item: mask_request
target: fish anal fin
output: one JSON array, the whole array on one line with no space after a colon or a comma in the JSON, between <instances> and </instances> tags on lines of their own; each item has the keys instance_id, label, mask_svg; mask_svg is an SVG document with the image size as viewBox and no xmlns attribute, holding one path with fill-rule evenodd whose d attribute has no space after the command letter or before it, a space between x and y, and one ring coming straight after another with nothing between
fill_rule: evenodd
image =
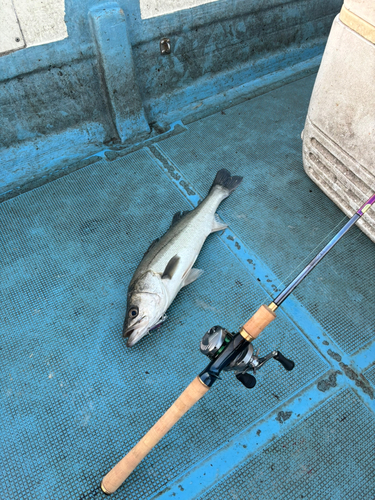
<instances>
[{"instance_id":1,"label":"fish anal fin","mask_svg":"<svg viewBox=\"0 0 375 500\"><path fill-rule=\"evenodd\" d=\"M189 272L184 280L183 285L184 286L185 286L193 282L197 279L202 275L204 271L200 269L194 268L192 268Z\"/></svg>"},{"instance_id":2,"label":"fish anal fin","mask_svg":"<svg viewBox=\"0 0 375 500\"><path fill-rule=\"evenodd\" d=\"M180 257L176 254L175 256L171 258L166 266L162 275L162 279L172 279L173 276L176 271L178 265L180 260Z\"/></svg>"},{"instance_id":3,"label":"fish anal fin","mask_svg":"<svg viewBox=\"0 0 375 500\"><path fill-rule=\"evenodd\" d=\"M218 215L218 214L215 213L213 224L211 231L212 232L221 231L225 230L228 226L227 224L223 223Z\"/></svg>"}]
</instances>

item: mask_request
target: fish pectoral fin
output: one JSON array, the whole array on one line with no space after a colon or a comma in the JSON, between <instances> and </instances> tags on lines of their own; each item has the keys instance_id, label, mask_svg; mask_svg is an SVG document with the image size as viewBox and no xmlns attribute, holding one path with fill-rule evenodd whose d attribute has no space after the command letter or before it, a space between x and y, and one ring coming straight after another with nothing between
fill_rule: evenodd
<instances>
[{"instance_id":1,"label":"fish pectoral fin","mask_svg":"<svg viewBox=\"0 0 375 500\"><path fill-rule=\"evenodd\" d=\"M163 279L172 279L173 276L176 271L177 268L180 260L180 258L177 254L173 257L172 257L165 268L163 273L161 277Z\"/></svg>"},{"instance_id":2,"label":"fish pectoral fin","mask_svg":"<svg viewBox=\"0 0 375 500\"><path fill-rule=\"evenodd\" d=\"M211 232L221 231L226 229L228 226L228 225L222 222L218 214L215 213L214 218L213 226L212 227Z\"/></svg>"},{"instance_id":3,"label":"fish pectoral fin","mask_svg":"<svg viewBox=\"0 0 375 500\"><path fill-rule=\"evenodd\" d=\"M183 285L181 286L185 286L193 282L197 279L202 275L204 271L200 269L194 268L192 268L187 275L183 282Z\"/></svg>"}]
</instances>

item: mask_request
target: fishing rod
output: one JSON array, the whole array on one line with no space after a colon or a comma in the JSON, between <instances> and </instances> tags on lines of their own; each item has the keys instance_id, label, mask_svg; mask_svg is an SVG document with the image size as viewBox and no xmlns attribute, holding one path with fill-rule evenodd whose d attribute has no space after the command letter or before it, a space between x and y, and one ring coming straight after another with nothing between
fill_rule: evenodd
<instances>
[{"instance_id":1,"label":"fishing rod","mask_svg":"<svg viewBox=\"0 0 375 500\"><path fill-rule=\"evenodd\" d=\"M220 326L215 326L205 333L201 342L200 349L211 361L208 365L190 384L166 412L136 445L130 450L128 454L111 469L103 479L101 483L101 488L104 493L110 494L116 491L142 460L183 415L198 401L205 395L219 377L221 371L234 371L238 380L247 388L252 389L256 383L255 377L247 372L252 370L253 374L270 359L274 359L280 362L287 371L294 369L294 362L286 358L278 351L274 351L263 357L258 357L254 352L252 341L256 339L266 326L272 322L276 317L275 311L343 236L364 214L375 202L375 193L369 199L352 217L345 225L313 259L301 272L269 305L262 305L247 322L238 333L232 333Z\"/></svg>"}]
</instances>

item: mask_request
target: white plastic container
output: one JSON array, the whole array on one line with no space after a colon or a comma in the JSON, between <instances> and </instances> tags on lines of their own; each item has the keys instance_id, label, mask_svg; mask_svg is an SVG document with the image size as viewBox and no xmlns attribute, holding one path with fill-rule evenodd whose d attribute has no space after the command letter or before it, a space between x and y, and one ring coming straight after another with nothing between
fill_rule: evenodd
<instances>
[{"instance_id":1,"label":"white plastic container","mask_svg":"<svg viewBox=\"0 0 375 500\"><path fill-rule=\"evenodd\" d=\"M305 171L315 182L347 215L351 216L375 190L375 0L345 0L341 13L335 18L314 87L303 134L303 159ZM358 223L361 229L375 242L375 210L371 209Z\"/></svg>"}]
</instances>

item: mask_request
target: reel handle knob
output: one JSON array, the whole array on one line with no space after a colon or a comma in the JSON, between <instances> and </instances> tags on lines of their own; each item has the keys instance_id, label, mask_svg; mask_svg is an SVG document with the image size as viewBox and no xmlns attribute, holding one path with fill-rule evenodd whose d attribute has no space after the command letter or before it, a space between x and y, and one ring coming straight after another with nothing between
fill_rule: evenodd
<instances>
[{"instance_id":1,"label":"reel handle knob","mask_svg":"<svg viewBox=\"0 0 375 500\"><path fill-rule=\"evenodd\" d=\"M256 379L253 375L246 373L240 373L236 375L236 377L245 387L249 389L253 388L256 384Z\"/></svg>"},{"instance_id":2,"label":"reel handle knob","mask_svg":"<svg viewBox=\"0 0 375 500\"><path fill-rule=\"evenodd\" d=\"M273 358L280 362L286 370L290 371L294 368L295 364L293 361L286 358L278 351L275 351L275 353L273 356Z\"/></svg>"}]
</instances>

